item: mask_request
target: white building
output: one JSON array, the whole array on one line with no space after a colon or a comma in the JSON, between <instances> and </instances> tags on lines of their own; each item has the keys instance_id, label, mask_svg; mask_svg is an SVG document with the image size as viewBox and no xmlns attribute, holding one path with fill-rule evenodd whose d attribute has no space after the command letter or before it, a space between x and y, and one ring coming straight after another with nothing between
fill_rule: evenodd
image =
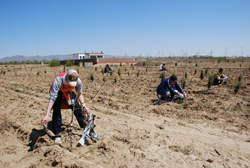
<instances>
[{"instance_id":1,"label":"white building","mask_svg":"<svg viewBox=\"0 0 250 168\"><path fill-rule=\"evenodd\" d=\"M92 50L92 53L86 53L86 50L85 53L77 53L73 54L73 60L85 59L96 58L104 58L104 54L101 50L101 53L94 53Z\"/></svg>"}]
</instances>

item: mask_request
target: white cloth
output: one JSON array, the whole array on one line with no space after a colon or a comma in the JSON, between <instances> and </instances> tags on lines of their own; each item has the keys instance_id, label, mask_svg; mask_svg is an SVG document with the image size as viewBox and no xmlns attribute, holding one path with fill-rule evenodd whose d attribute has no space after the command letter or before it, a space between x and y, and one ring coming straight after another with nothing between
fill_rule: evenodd
<instances>
[{"instance_id":1,"label":"white cloth","mask_svg":"<svg viewBox=\"0 0 250 168\"><path fill-rule=\"evenodd\" d=\"M228 79L227 75L225 78L224 76L224 79Z\"/></svg>"},{"instance_id":2,"label":"white cloth","mask_svg":"<svg viewBox=\"0 0 250 168\"><path fill-rule=\"evenodd\" d=\"M163 70L162 69L163 64L161 64L159 68L159 70Z\"/></svg>"},{"instance_id":3,"label":"white cloth","mask_svg":"<svg viewBox=\"0 0 250 168\"><path fill-rule=\"evenodd\" d=\"M184 98L184 95L182 94L180 94L180 98Z\"/></svg>"}]
</instances>

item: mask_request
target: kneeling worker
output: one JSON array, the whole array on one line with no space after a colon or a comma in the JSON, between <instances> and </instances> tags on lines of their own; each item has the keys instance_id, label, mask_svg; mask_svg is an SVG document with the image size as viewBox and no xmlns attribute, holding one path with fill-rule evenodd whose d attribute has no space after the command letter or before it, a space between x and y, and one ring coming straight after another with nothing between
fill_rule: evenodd
<instances>
[{"instance_id":1,"label":"kneeling worker","mask_svg":"<svg viewBox=\"0 0 250 168\"><path fill-rule=\"evenodd\" d=\"M161 64L159 68L160 71L166 71L166 69L165 64Z\"/></svg>"},{"instance_id":2,"label":"kneeling worker","mask_svg":"<svg viewBox=\"0 0 250 168\"><path fill-rule=\"evenodd\" d=\"M215 74L214 73L214 78L213 85L220 85L222 82L223 85L227 84L227 79L229 78L221 73L223 73L223 69L221 67L218 72Z\"/></svg>"},{"instance_id":3,"label":"kneeling worker","mask_svg":"<svg viewBox=\"0 0 250 168\"><path fill-rule=\"evenodd\" d=\"M186 94L185 92L178 83L177 81L177 77L174 75L173 75L169 78L165 79L158 85L157 90L157 96L160 95L161 95L161 100L164 101L169 101L173 102L178 98L182 98L180 99L186 98ZM174 95L178 95L178 97L174 99Z\"/></svg>"}]
</instances>

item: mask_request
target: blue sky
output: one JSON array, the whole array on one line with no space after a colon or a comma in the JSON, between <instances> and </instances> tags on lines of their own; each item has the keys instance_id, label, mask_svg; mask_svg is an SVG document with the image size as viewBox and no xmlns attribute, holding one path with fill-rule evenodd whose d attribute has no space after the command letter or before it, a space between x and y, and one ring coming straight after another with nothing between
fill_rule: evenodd
<instances>
[{"instance_id":1,"label":"blue sky","mask_svg":"<svg viewBox=\"0 0 250 168\"><path fill-rule=\"evenodd\" d=\"M239 55L250 56L250 0L0 0L0 58L17 55L31 56L38 55L43 56L59 54L69 54L85 52L102 52L116 56L163 56L193 55L197 54L202 55L225 56Z\"/></svg>"}]
</instances>

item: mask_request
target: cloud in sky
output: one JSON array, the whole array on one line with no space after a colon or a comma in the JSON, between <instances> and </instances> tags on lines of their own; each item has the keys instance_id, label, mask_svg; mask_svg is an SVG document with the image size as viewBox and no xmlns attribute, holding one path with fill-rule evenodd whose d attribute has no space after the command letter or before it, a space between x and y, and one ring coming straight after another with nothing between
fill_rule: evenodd
<instances>
[{"instance_id":1,"label":"cloud in sky","mask_svg":"<svg viewBox=\"0 0 250 168\"><path fill-rule=\"evenodd\" d=\"M7 56L20 55L30 56L35 55L68 54L87 51L88 52L98 52L102 51L107 54L120 56L124 55L145 56L193 55L197 54L204 55L224 56L226 53L230 56L235 55L250 55L250 9L249 11L250 1L246 0L206 0L202 1L198 0L178 0L174 1L166 0L127 0L123 1L117 0L94 0L90 1L84 0L76 0L72 1L64 0L42 0L44 1L18 0L8 1L0 0L0 58Z\"/></svg>"}]
</instances>

